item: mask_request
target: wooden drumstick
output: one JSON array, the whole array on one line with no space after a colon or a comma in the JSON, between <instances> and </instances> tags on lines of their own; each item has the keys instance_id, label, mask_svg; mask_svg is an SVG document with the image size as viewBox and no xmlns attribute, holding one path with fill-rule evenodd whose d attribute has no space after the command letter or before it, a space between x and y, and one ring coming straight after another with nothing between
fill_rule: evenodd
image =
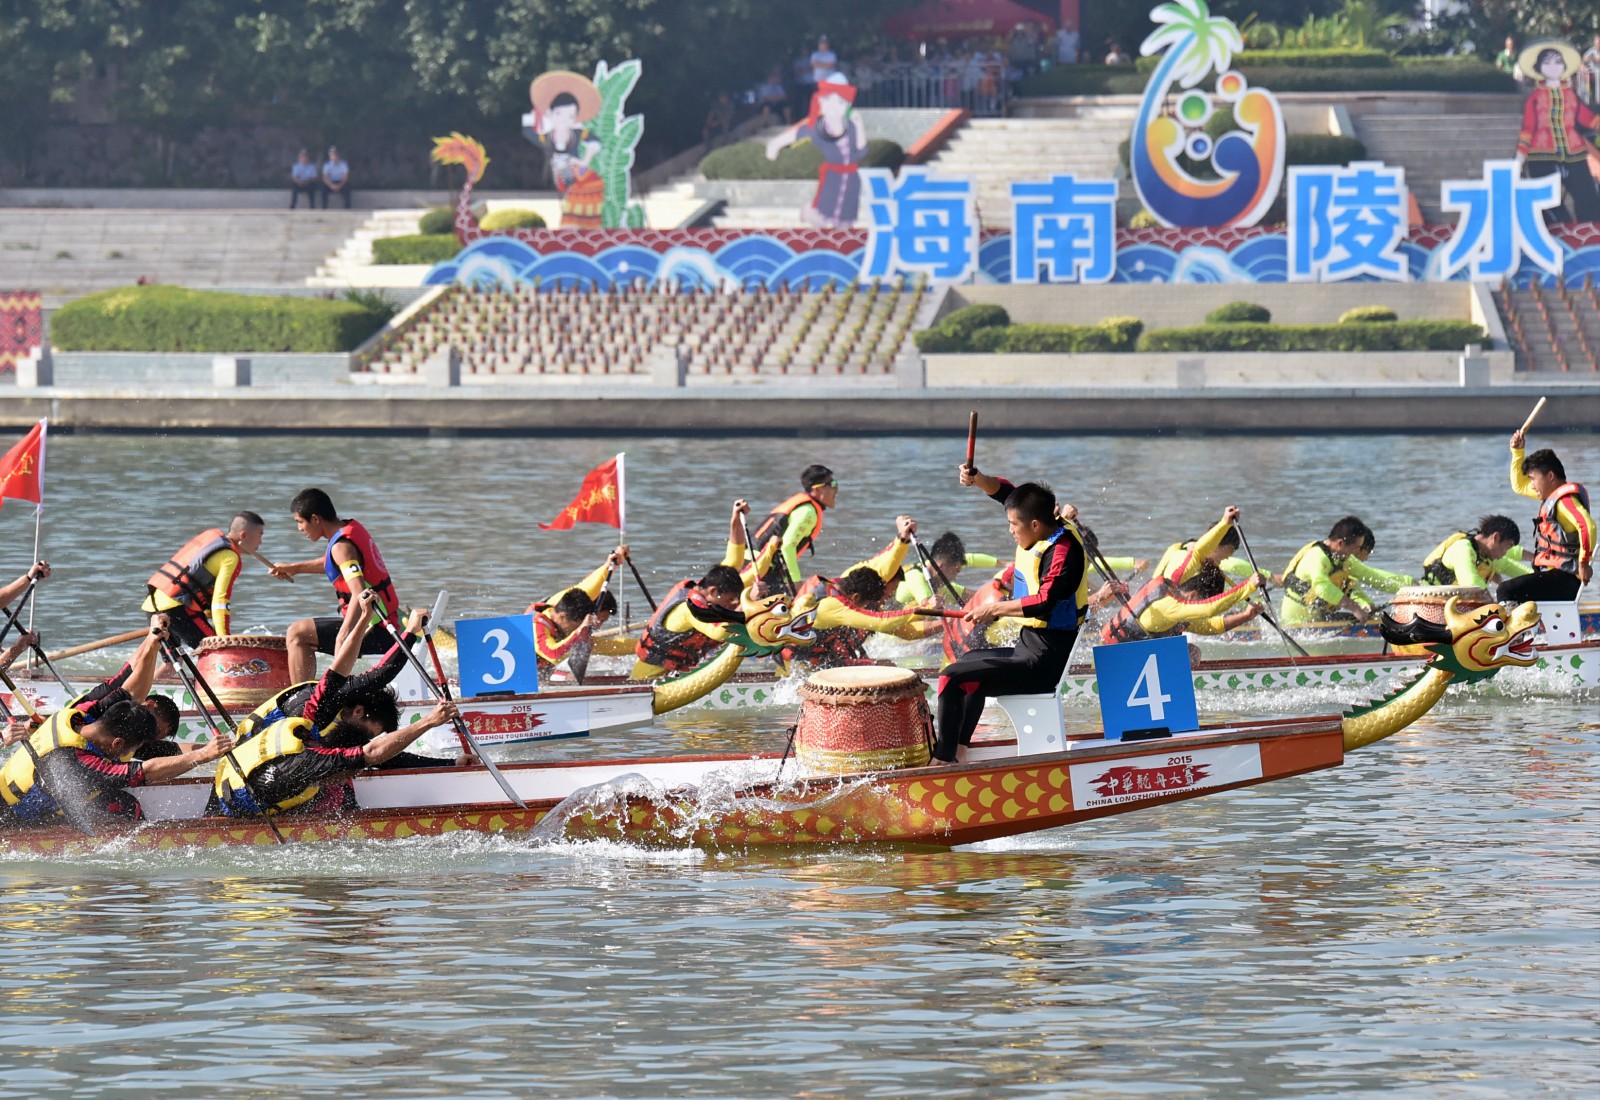
<instances>
[{"instance_id":1,"label":"wooden drumstick","mask_svg":"<svg viewBox=\"0 0 1600 1100\"><path fill-rule=\"evenodd\" d=\"M1547 398L1542 396L1538 401L1519 430L1519 434L1526 434L1542 411L1547 402Z\"/></svg>"}]
</instances>

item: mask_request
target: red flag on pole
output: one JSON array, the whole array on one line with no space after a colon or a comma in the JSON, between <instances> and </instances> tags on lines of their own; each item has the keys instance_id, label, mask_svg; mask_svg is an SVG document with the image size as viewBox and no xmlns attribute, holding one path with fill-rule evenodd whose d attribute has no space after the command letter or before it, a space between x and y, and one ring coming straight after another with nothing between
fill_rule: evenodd
<instances>
[{"instance_id":1,"label":"red flag on pole","mask_svg":"<svg viewBox=\"0 0 1600 1100\"><path fill-rule=\"evenodd\" d=\"M570 530L578 523L599 523L621 528L623 523L622 476L623 455L619 455L590 471L586 477L576 497L552 522L537 524L541 530Z\"/></svg>"},{"instance_id":2,"label":"red flag on pole","mask_svg":"<svg viewBox=\"0 0 1600 1100\"><path fill-rule=\"evenodd\" d=\"M45 449L47 421L41 420L21 441L0 457L0 507L6 499L24 500L42 506L42 479Z\"/></svg>"}]
</instances>

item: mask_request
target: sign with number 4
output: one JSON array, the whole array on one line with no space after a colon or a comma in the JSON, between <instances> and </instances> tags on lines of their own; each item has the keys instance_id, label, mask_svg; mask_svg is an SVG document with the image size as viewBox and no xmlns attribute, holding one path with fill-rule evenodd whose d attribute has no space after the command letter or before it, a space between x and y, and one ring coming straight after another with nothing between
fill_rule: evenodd
<instances>
[{"instance_id":1,"label":"sign with number 4","mask_svg":"<svg viewBox=\"0 0 1600 1100\"><path fill-rule=\"evenodd\" d=\"M1166 729L1169 733L1196 730L1199 724L1187 641L1183 636L1094 647L1094 655L1104 733L1107 740L1118 740L1129 730Z\"/></svg>"},{"instance_id":2,"label":"sign with number 4","mask_svg":"<svg viewBox=\"0 0 1600 1100\"><path fill-rule=\"evenodd\" d=\"M455 624L461 693L463 697L505 693L528 694L538 692L537 663L532 615L457 620Z\"/></svg>"}]
</instances>

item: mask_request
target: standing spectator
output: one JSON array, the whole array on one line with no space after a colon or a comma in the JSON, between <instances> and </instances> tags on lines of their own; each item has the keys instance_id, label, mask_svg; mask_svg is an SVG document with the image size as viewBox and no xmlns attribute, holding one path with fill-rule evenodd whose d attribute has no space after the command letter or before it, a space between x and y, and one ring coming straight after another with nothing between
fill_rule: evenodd
<instances>
[{"instance_id":1,"label":"standing spectator","mask_svg":"<svg viewBox=\"0 0 1600 1100\"><path fill-rule=\"evenodd\" d=\"M1009 58L1013 66L1026 75L1035 71L1038 67L1039 53L1039 43L1035 25L1031 22L1022 22L1015 26L1009 45Z\"/></svg>"},{"instance_id":2,"label":"standing spectator","mask_svg":"<svg viewBox=\"0 0 1600 1100\"><path fill-rule=\"evenodd\" d=\"M1104 63L1109 66L1119 66L1131 64L1131 60L1117 41L1111 41Z\"/></svg>"},{"instance_id":3,"label":"standing spectator","mask_svg":"<svg viewBox=\"0 0 1600 1100\"><path fill-rule=\"evenodd\" d=\"M830 75L838 71L838 56L830 49L828 36L819 36L816 50L810 54L809 61L811 68L811 84L820 84Z\"/></svg>"},{"instance_id":4,"label":"standing spectator","mask_svg":"<svg viewBox=\"0 0 1600 1100\"><path fill-rule=\"evenodd\" d=\"M308 151L303 148L298 153L296 161L291 167L291 182L292 186L290 210L295 209L302 194L307 198L307 210L314 210L317 205L318 183L318 170L312 162Z\"/></svg>"},{"instance_id":5,"label":"standing spectator","mask_svg":"<svg viewBox=\"0 0 1600 1100\"><path fill-rule=\"evenodd\" d=\"M788 95L783 83L781 69L774 68L757 88L757 101L761 108L763 125L771 124L777 115L781 115L784 125L790 124L791 116L788 104Z\"/></svg>"},{"instance_id":6,"label":"standing spectator","mask_svg":"<svg viewBox=\"0 0 1600 1100\"><path fill-rule=\"evenodd\" d=\"M1058 63L1072 65L1079 61L1080 42L1079 33L1071 21L1064 21L1055 37L1055 58Z\"/></svg>"},{"instance_id":7,"label":"standing spectator","mask_svg":"<svg viewBox=\"0 0 1600 1100\"><path fill-rule=\"evenodd\" d=\"M1592 45L1582 56L1584 85L1584 91L1591 105L1600 106L1600 32L1594 35Z\"/></svg>"},{"instance_id":8,"label":"standing spectator","mask_svg":"<svg viewBox=\"0 0 1600 1100\"><path fill-rule=\"evenodd\" d=\"M709 149L721 144L728 136L732 128L735 109L729 94L725 90L718 97L709 110L703 127L702 142Z\"/></svg>"},{"instance_id":9,"label":"standing spectator","mask_svg":"<svg viewBox=\"0 0 1600 1100\"><path fill-rule=\"evenodd\" d=\"M1502 50L1495 56L1494 63L1497 69L1508 75L1517 76L1517 57L1515 41L1513 37L1509 36L1505 39Z\"/></svg>"},{"instance_id":10,"label":"standing spectator","mask_svg":"<svg viewBox=\"0 0 1600 1100\"><path fill-rule=\"evenodd\" d=\"M321 168L322 196L322 209L328 209L330 195L337 194L342 196L345 209L351 209L350 171L348 163L342 159L337 148L330 146L327 155L327 160Z\"/></svg>"}]
</instances>

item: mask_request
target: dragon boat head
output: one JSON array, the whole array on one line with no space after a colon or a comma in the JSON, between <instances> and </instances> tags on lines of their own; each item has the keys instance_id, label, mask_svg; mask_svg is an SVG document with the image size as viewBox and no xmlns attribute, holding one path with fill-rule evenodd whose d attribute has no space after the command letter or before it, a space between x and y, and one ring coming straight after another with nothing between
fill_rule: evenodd
<instances>
[{"instance_id":1,"label":"dragon boat head","mask_svg":"<svg viewBox=\"0 0 1600 1100\"><path fill-rule=\"evenodd\" d=\"M816 615L815 608L794 613L788 596L780 594L760 599L754 597L747 591L741 598L741 610L745 616L744 624L732 624L729 628L730 639L751 656L762 656L775 653L792 646L808 646L815 641L815 633L812 627Z\"/></svg>"},{"instance_id":2,"label":"dragon boat head","mask_svg":"<svg viewBox=\"0 0 1600 1100\"><path fill-rule=\"evenodd\" d=\"M1428 667L1448 673L1461 682L1470 683L1488 679L1505 667L1528 667L1538 661L1532 638L1541 620L1536 602L1524 602L1508 613L1500 604L1488 604L1466 611L1459 610L1459 598L1451 597L1444 608L1445 623L1441 625L1421 619L1399 625L1385 614L1382 621L1383 636L1393 644L1422 644L1432 655Z\"/></svg>"}]
</instances>

